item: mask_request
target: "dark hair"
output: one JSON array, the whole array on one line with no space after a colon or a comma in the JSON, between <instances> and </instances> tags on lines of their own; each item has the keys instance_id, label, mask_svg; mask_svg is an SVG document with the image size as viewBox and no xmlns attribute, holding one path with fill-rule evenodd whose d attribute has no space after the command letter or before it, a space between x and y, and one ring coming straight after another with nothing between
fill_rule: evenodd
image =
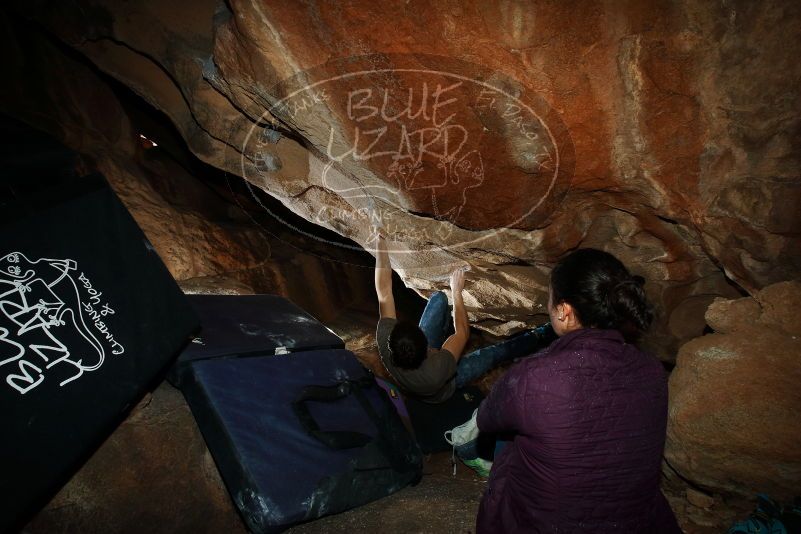
<instances>
[{"instance_id":1,"label":"dark hair","mask_svg":"<svg viewBox=\"0 0 801 534\"><path fill-rule=\"evenodd\" d=\"M421 329L411 321L402 320L397 322L390 333L388 342L391 353L392 362L398 367L405 369L411 370L419 368L426 357L428 344L427 339Z\"/></svg>"},{"instance_id":2,"label":"dark hair","mask_svg":"<svg viewBox=\"0 0 801 534\"><path fill-rule=\"evenodd\" d=\"M603 251L589 248L578 250L570 254L558 263L551 274L552 305L565 302L572 306L582 326L609 329L617 329L626 332L647 330L653 319L653 310L646 297L643 287L644 279L638 276L632 276L626 268L615 256Z\"/></svg>"}]
</instances>

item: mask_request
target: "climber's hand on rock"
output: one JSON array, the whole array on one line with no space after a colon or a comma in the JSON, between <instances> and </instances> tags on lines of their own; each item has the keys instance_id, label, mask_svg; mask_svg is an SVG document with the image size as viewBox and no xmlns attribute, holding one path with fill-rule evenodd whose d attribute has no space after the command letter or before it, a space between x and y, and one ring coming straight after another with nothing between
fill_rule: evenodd
<instances>
[{"instance_id":1,"label":"climber's hand on rock","mask_svg":"<svg viewBox=\"0 0 801 534\"><path fill-rule=\"evenodd\" d=\"M452 273L450 279L450 284L451 290L454 296L461 293L464 287L465 275L465 268L459 268Z\"/></svg>"},{"instance_id":2,"label":"climber's hand on rock","mask_svg":"<svg viewBox=\"0 0 801 534\"><path fill-rule=\"evenodd\" d=\"M374 248L376 260L376 268L385 269L391 269L391 264L386 241L380 233L377 233L372 245Z\"/></svg>"},{"instance_id":3,"label":"climber's hand on rock","mask_svg":"<svg viewBox=\"0 0 801 534\"><path fill-rule=\"evenodd\" d=\"M365 241L366 246L370 248L375 249L379 240L383 237L378 227L371 227L367 237Z\"/></svg>"}]
</instances>

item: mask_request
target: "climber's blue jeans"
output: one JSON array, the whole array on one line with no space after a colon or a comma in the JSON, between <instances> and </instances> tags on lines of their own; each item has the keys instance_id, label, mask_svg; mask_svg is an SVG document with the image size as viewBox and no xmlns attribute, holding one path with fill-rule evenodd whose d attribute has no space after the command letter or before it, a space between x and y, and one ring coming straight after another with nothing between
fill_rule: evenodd
<instances>
[{"instance_id":1,"label":"climber's blue jeans","mask_svg":"<svg viewBox=\"0 0 801 534\"><path fill-rule=\"evenodd\" d=\"M456 387L460 388L477 379L490 370L504 362L532 354L542 349L543 327L539 327L515 335L497 344L481 348L463 356L458 362L456 378ZM419 325L426 337L431 348L440 349L445 341L450 321L450 316L447 297L442 291L433 294L430 298L421 317Z\"/></svg>"},{"instance_id":2,"label":"climber's blue jeans","mask_svg":"<svg viewBox=\"0 0 801 534\"><path fill-rule=\"evenodd\" d=\"M440 349L445 341L450 323L450 318L448 300L444 292L438 291L431 295L426 305L419 322L419 326L427 338L429 347L433 349Z\"/></svg>"}]
</instances>

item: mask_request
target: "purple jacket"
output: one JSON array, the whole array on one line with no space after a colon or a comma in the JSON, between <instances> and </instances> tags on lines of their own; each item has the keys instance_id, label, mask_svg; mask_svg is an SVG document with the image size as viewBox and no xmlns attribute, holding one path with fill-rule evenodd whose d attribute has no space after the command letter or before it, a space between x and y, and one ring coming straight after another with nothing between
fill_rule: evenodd
<instances>
[{"instance_id":1,"label":"purple jacket","mask_svg":"<svg viewBox=\"0 0 801 534\"><path fill-rule=\"evenodd\" d=\"M674 516L659 488L667 415L667 376L660 362L624 341L618 331L587 328L565 334L544 351L517 364L497 383L480 407L477 422L481 432L507 432L515 436L495 460L477 518L477 533L532 532L640 533L680 532Z\"/></svg>"}]
</instances>

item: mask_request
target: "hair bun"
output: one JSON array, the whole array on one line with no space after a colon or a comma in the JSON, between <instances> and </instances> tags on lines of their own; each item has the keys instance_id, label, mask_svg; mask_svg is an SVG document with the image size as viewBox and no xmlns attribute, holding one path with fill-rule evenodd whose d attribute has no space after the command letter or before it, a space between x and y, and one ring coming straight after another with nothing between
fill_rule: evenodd
<instances>
[{"instance_id":1,"label":"hair bun","mask_svg":"<svg viewBox=\"0 0 801 534\"><path fill-rule=\"evenodd\" d=\"M611 287L610 293L614 295L619 291L628 287L642 287L633 277L632 278L619 281Z\"/></svg>"},{"instance_id":2,"label":"hair bun","mask_svg":"<svg viewBox=\"0 0 801 534\"><path fill-rule=\"evenodd\" d=\"M653 319L653 311L647 300L644 289L644 279L640 276L633 276L619 281L612 286L608 297L610 305L618 319L618 323L629 321L640 330L646 330L650 325Z\"/></svg>"},{"instance_id":3,"label":"hair bun","mask_svg":"<svg viewBox=\"0 0 801 534\"><path fill-rule=\"evenodd\" d=\"M552 304L567 302L572 306L582 326L607 329L646 330L653 318L652 309L646 298L644 287L645 279L640 276L633 276L621 261L611 254L597 249L587 248L572 252L558 263L551 272L550 285Z\"/></svg>"}]
</instances>

